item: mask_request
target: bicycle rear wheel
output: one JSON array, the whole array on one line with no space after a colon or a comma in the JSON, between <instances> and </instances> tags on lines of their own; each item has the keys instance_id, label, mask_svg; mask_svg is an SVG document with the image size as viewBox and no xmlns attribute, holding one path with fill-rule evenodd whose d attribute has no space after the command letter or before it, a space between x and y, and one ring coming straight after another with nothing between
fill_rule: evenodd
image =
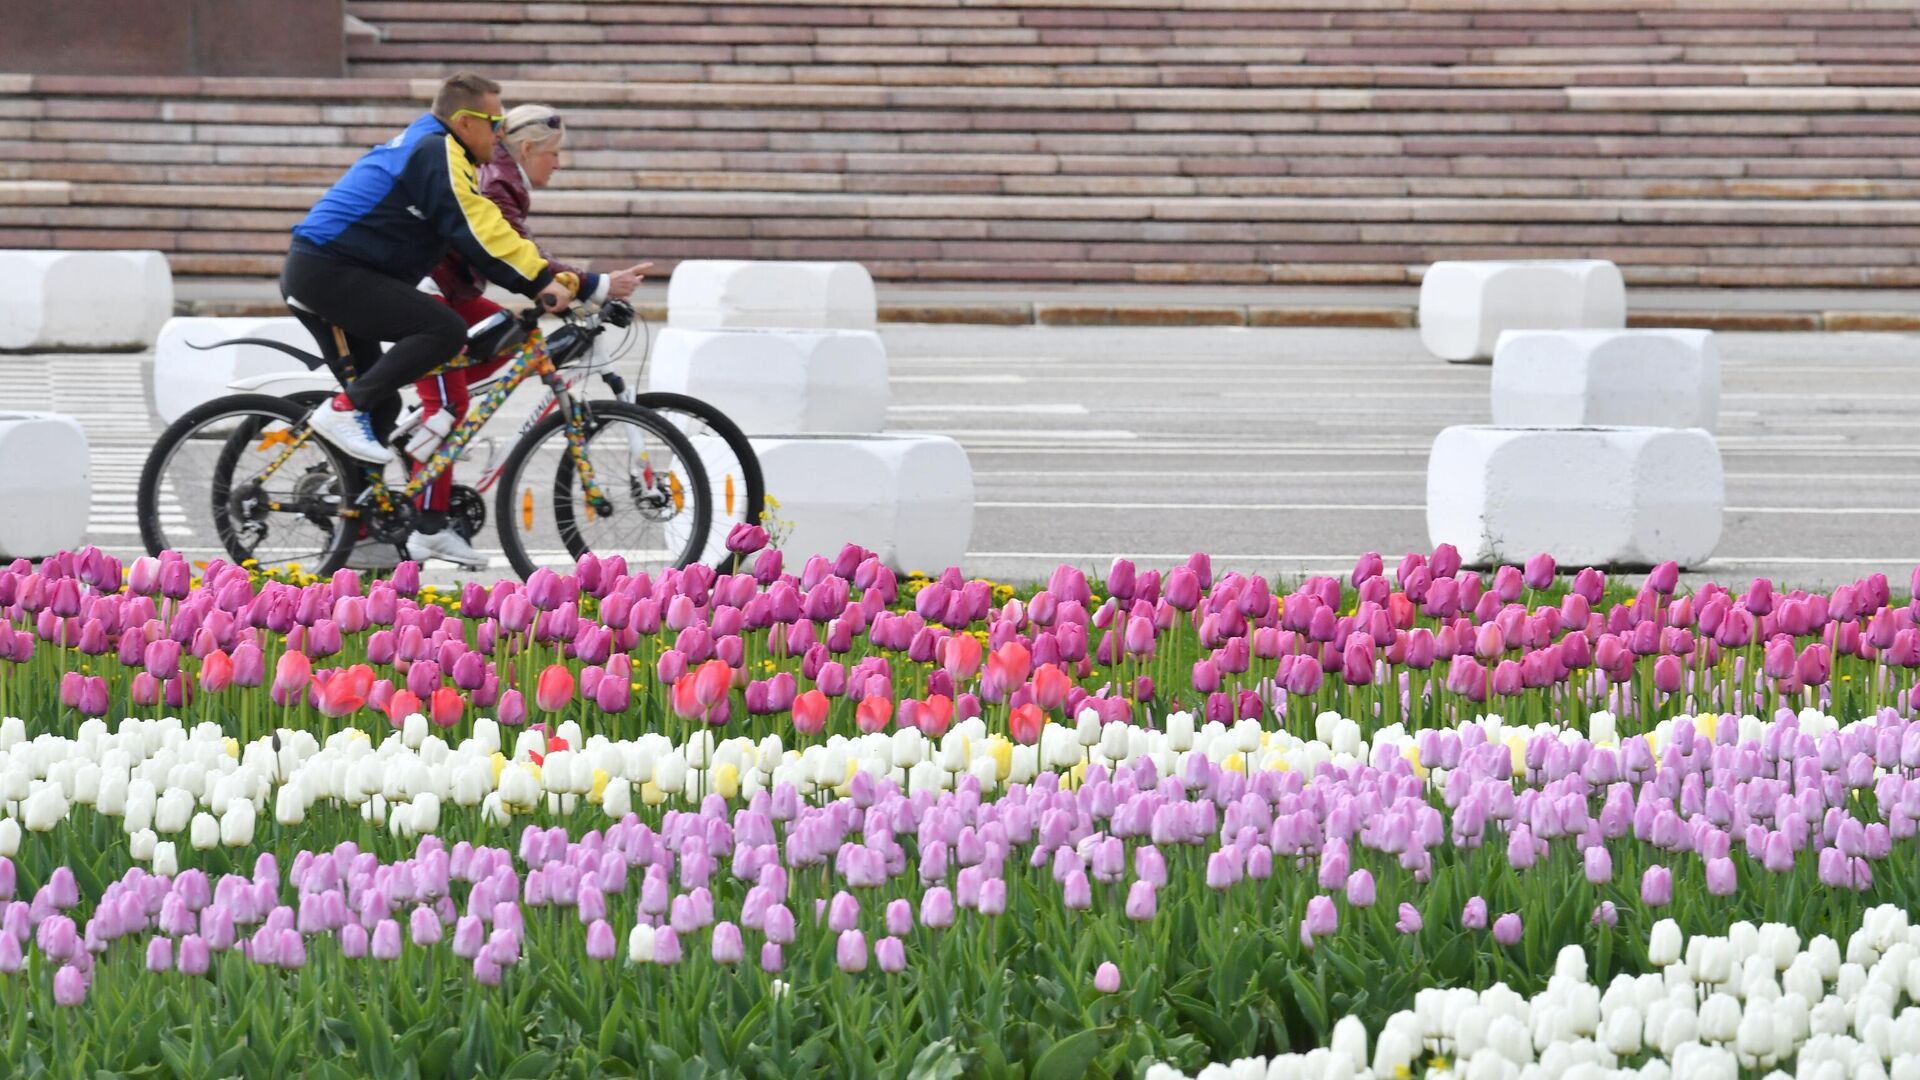
<instances>
[{"instance_id":1,"label":"bicycle rear wheel","mask_svg":"<svg viewBox=\"0 0 1920 1080\"><path fill-rule=\"evenodd\" d=\"M759 463L748 438L732 420L710 403L687 395L664 392L642 392L632 403L657 413L688 438L703 465L714 504L708 539L699 560L724 573L736 571L739 560L725 547L728 534L735 523L760 523L764 507L764 485Z\"/></svg>"},{"instance_id":2,"label":"bicycle rear wheel","mask_svg":"<svg viewBox=\"0 0 1920 1080\"><path fill-rule=\"evenodd\" d=\"M235 394L206 403L180 417L161 434L144 465L136 503L142 539L150 555L170 548L199 563L218 556L239 564L251 559L263 570L302 568L325 576L346 563L357 532L354 522L340 516L340 508L357 488L357 474L338 450L307 432L305 418L310 409L282 398L258 394Z\"/></svg>"},{"instance_id":3,"label":"bicycle rear wheel","mask_svg":"<svg viewBox=\"0 0 1920 1080\"><path fill-rule=\"evenodd\" d=\"M502 546L516 572L526 578L539 566L566 567L589 551L601 556L621 555L631 570L653 572L694 562L706 545L712 502L704 465L687 437L655 412L625 403L600 400L576 403L586 421L579 451L591 468L596 484L609 503L600 509L590 505L583 490L563 408L532 428L514 447L501 473L496 500L496 515Z\"/></svg>"}]
</instances>

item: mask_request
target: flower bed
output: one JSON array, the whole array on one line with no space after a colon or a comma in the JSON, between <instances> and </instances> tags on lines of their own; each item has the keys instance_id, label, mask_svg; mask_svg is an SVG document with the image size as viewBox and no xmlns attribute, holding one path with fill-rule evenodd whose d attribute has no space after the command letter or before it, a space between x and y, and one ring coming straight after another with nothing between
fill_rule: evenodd
<instances>
[{"instance_id":1,"label":"flower bed","mask_svg":"<svg viewBox=\"0 0 1920 1080\"><path fill-rule=\"evenodd\" d=\"M655 582L600 563L437 600L407 580L292 583L164 558L121 568L92 551L0 574L0 1036L32 1067L254 1074L288 1066L387 1076L409 1059L427 1076L733 1069L748 1074L1130 1075L1261 1055L1259 1075L1614 1069L1668 1062L1677 1073L1877 1060L1902 1071L1907 926L1874 906L1914 909L1920 724L1912 724L1915 608L1876 577L1825 595L1678 588L1666 569L1631 594L1588 570L1563 583L1546 564L1462 574L1445 551L1276 594L1259 578L1213 574L1201 556L1161 578L1120 563L1098 588L1070 568L1025 595L977 581L908 579L853 551L788 577L765 551L751 574L670 573ZM1691 990L1695 1030L1653 1022L1653 991Z\"/></svg>"}]
</instances>

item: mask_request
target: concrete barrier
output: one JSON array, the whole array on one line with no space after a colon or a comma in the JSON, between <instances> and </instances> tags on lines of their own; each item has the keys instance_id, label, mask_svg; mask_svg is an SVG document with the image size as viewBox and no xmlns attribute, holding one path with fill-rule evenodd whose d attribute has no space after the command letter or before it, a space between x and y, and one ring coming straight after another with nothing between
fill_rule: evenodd
<instances>
[{"instance_id":1,"label":"concrete barrier","mask_svg":"<svg viewBox=\"0 0 1920 1080\"><path fill-rule=\"evenodd\" d=\"M877 307L872 278L859 263L720 260L690 260L678 264L669 280L668 294L669 325L690 328L776 328L871 329L876 325Z\"/></svg>"},{"instance_id":2,"label":"concrete barrier","mask_svg":"<svg viewBox=\"0 0 1920 1080\"><path fill-rule=\"evenodd\" d=\"M238 338L260 338L277 341L310 353L318 350L312 335L295 318L287 317L178 317L167 320L156 340L152 379L154 409L162 423L170 423L201 403L235 392L231 384L264 376L303 376L311 371L297 359L267 347L256 345L235 345L206 350L192 348Z\"/></svg>"},{"instance_id":3,"label":"concrete barrier","mask_svg":"<svg viewBox=\"0 0 1920 1080\"><path fill-rule=\"evenodd\" d=\"M1622 328L1625 323L1625 285L1617 266L1605 260L1547 260L1543 261L1445 261L1433 263L1424 274L1419 299L1419 328L1422 342L1435 356L1455 362L1491 359L1499 335L1505 330L1542 329Z\"/></svg>"},{"instance_id":4,"label":"concrete barrier","mask_svg":"<svg viewBox=\"0 0 1920 1080\"><path fill-rule=\"evenodd\" d=\"M1647 566L1671 559L1685 566L1703 562L1711 555L1721 535L1725 496L1721 458L1712 435L1704 430L1639 427L1564 428L1457 426L1443 430L1432 445L1427 484L1427 522L1432 544L1453 543L1469 564L1518 563L1537 553L1550 553L1564 565Z\"/></svg>"},{"instance_id":5,"label":"concrete barrier","mask_svg":"<svg viewBox=\"0 0 1920 1080\"><path fill-rule=\"evenodd\" d=\"M1508 330L1500 336L1495 348L1491 384L1492 421L1496 425L1602 426L1633 425L1714 430L1717 424L1720 392L1720 367L1712 331L1681 329L1636 329L1632 330Z\"/></svg>"},{"instance_id":6,"label":"concrete barrier","mask_svg":"<svg viewBox=\"0 0 1920 1080\"><path fill-rule=\"evenodd\" d=\"M0 411L0 509L0 559L41 558L80 546L85 539L90 511L90 460L87 438L77 419L59 414Z\"/></svg>"},{"instance_id":7,"label":"concrete barrier","mask_svg":"<svg viewBox=\"0 0 1920 1080\"><path fill-rule=\"evenodd\" d=\"M172 315L173 291L170 267L158 251L0 250L0 350L23 351L70 349L144 349L152 344L163 323Z\"/></svg>"},{"instance_id":8,"label":"concrete barrier","mask_svg":"<svg viewBox=\"0 0 1920 1080\"><path fill-rule=\"evenodd\" d=\"M762 469L774 530L792 524L779 543L793 566L814 553L832 557L849 541L870 549L894 570L936 572L962 563L970 539L974 505L974 488L969 458L958 442L943 436L905 435L778 435L752 439Z\"/></svg>"},{"instance_id":9,"label":"concrete barrier","mask_svg":"<svg viewBox=\"0 0 1920 1080\"><path fill-rule=\"evenodd\" d=\"M686 394L712 403L748 433L875 433L884 426L889 395L886 353L877 333L869 330L815 330L691 329L671 326L658 334L648 372L649 390Z\"/></svg>"}]
</instances>

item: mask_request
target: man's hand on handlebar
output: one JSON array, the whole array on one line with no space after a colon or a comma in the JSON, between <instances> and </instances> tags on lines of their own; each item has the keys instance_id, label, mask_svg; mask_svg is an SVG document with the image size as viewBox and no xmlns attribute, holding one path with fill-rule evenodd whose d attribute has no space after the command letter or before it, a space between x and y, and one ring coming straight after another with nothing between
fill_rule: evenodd
<instances>
[{"instance_id":1,"label":"man's hand on handlebar","mask_svg":"<svg viewBox=\"0 0 1920 1080\"><path fill-rule=\"evenodd\" d=\"M539 292L536 299L540 307L548 313L560 312L574 301L574 292L557 280L550 283Z\"/></svg>"}]
</instances>

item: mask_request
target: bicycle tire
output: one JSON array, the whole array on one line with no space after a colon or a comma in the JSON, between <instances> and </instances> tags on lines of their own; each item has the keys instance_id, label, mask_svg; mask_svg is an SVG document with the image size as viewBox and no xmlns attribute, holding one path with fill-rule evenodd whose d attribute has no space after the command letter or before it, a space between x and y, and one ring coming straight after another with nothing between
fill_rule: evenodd
<instances>
[{"instance_id":1,"label":"bicycle tire","mask_svg":"<svg viewBox=\"0 0 1920 1080\"><path fill-rule=\"evenodd\" d=\"M143 466L137 493L137 521L144 548L153 556L170 546L162 521L162 483L168 464L194 433L226 417L273 415L291 426L301 424L311 410L288 399L265 394L243 393L220 397L193 408L169 425L156 440ZM355 530L341 518L315 572L324 577L345 565L354 546ZM344 500L351 500L357 491L360 472L344 455L321 439L311 441L341 481ZM213 516L222 546L236 564L249 556L234 546L230 530L218 528L224 517L219 508L232 477L216 477L216 486L208 494L216 509ZM230 468L232 447L223 450L219 460Z\"/></svg>"},{"instance_id":2,"label":"bicycle tire","mask_svg":"<svg viewBox=\"0 0 1920 1080\"><path fill-rule=\"evenodd\" d=\"M668 392L640 392L632 403L664 415L682 411L705 424L724 441L740 466L744 491L743 520L755 525L761 521L764 510L764 479L757 457L747 436L726 414L708 402L691 396ZM738 572L741 557L730 554L716 570L722 573ZM710 531L718 523L710 521Z\"/></svg>"},{"instance_id":3,"label":"bicycle tire","mask_svg":"<svg viewBox=\"0 0 1920 1080\"><path fill-rule=\"evenodd\" d=\"M600 417L617 417L643 428L667 446L682 464L686 476L681 486L694 494L694 507L687 540L672 565L682 567L696 559L705 547L712 506L710 491L699 458L690 441L656 412L623 402L591 399L576 403L585 416L589 441L606 424ZM513 524L514 494L522 489L521 475L536 448L565 425L566 412L559 409L519 438L509 455L497 483L495 517L502 548L514 570L525 580L538 568ZM557 528L570 556L576 560L589 550L571 521L571 493L577 480L571 455L562 453L551 488Z\"/></svg>"}]
</instances>

